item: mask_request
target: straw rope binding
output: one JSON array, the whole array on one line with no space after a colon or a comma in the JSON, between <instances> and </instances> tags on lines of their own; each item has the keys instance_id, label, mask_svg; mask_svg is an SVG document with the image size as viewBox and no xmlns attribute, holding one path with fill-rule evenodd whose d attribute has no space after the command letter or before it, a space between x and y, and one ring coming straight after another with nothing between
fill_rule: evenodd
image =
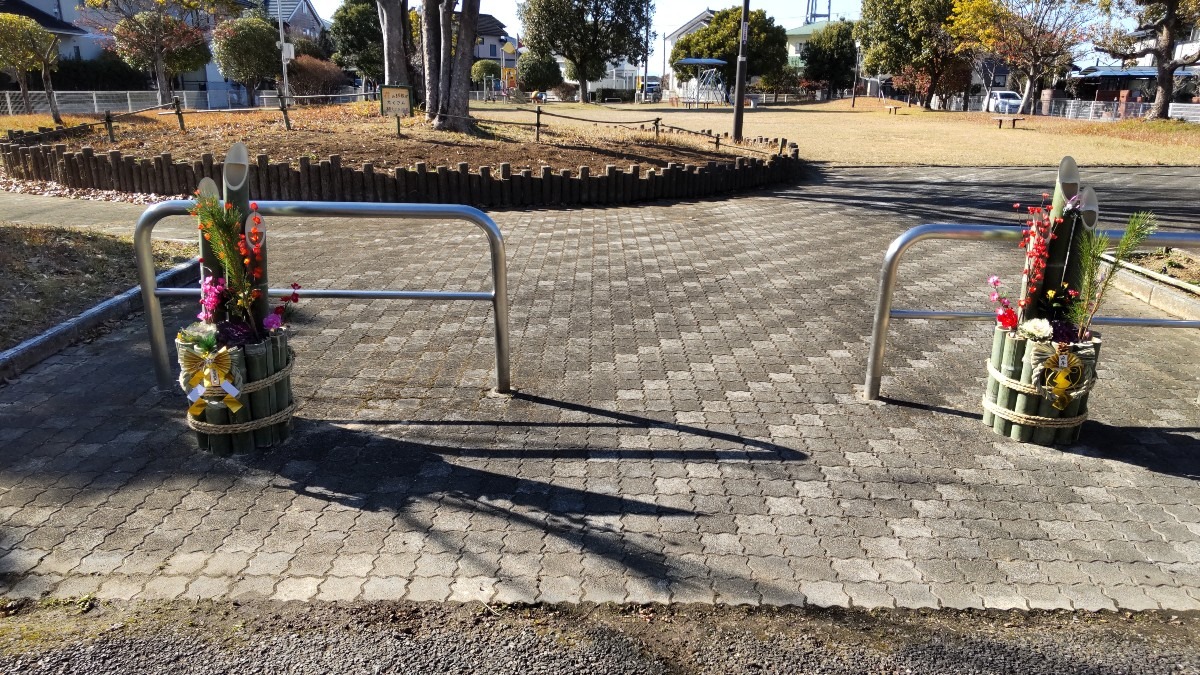
<instances>
[{"instance_id":1,"label":"straw rope binding","mask_svg":"<svg viewBox=\"0 0 1200 675\"><path fill-rule=\"evenodd\" d=\"M1078 426L1087 420L1087 414L1066 418L1050 418L1023 414L1003 408L983 398L981 403L985 411L989 412L996 416L1017 424L1047 428L1064 428Z\"/></svg>"},{"instance_id":2,"label":"straw rope binding","mask_svg":"<svg viewBox=\"0 0 1200 675\"><path fill-rule=\"evenodd\" d=\"M239 424L211 424L193 419L190 415L186 417L189 427L198 432L207 434L226 435L252 431L284 422L289 420L297 408L297 404L293 403L283 410L268 417Z\"/></svg>"},{"instance_id":3,"label":"straw rope binding","mask_svg":"<svg viewBox=\"0 0 1200 675\"><path fill-rule=\"evenodd\" d=\"M1001 384L1017 392L1032 395L1040 395L1040 391L1033 385L1029 384L1025 384L1007 377L994 367L989 360L985 362L989 373Z\"/></svg>"}]
</instances>

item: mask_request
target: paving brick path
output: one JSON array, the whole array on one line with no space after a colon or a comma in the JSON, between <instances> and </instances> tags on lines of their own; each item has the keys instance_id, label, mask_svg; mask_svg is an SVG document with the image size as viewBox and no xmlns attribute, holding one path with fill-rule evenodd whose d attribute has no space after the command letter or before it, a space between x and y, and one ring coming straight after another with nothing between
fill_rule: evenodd
<instances>
[{"instance_id":1,"label":"paving brick path","mask_svg":"<svg viewBox=\"0 0 1200 675\"><path fill-rule=\"evenodd\" d=\"M814 186L717 202L599 210L498 213L509 243L515 397L488 396L494 358L487 305L343 300L305 302L297 328L299 418L292 442L277 452L225 460L196 453L183 424L181 395L155 392L143 327L136 319L48 361L0 391L0 588L12 595L322 599L791 603L875 607L1029 607L1200 609L1200 358L1200 336L1192 331L1109 329L1092 415L1079 446L1050 450L994 437L977 419L989 329L981 325L902 322L894 329L882 404L858 399L881 255L890 239L919 220L868 203L853 172L843 171ZM303 225L271 224L273 280L307 286L478 289L487 286L486 242L467 225L312 220ZM899 306L979 307L984 276L996 272L1015 280L1019 252L996 244L920 244L903 268ZM1108 313L1152 314L1123 295L1114 298ZM182 325L195 310L188 303L168 305L168 326Z\"/></svg>"}]
</instances>

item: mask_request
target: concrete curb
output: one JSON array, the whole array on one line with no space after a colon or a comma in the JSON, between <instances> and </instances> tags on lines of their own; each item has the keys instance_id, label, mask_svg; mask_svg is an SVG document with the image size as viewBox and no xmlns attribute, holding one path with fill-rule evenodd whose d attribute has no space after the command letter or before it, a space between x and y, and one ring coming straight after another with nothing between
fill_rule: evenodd
<instances>
[{"instance_id":1,"label":"concrete curb","mask_svg":"<svg viewBox=\"0 0 1200 675\"><path fill-rule=\"evenodd\" d=\"M120 319L141 307L141 287L134 287L87 310L81 314L58 325L5 351L0 353L0 379L11 379L45 359L68 347L88 332L108 321ZM159 286L183 284L199 280L199 267L196 259L159 274L156 279Z\"/></svg>"},{"instance_id":2,"label":"concrete curb","mask_svg":"<svg viewBox=\"0 0 1200 675\"><path fill-rule=\"evenodd\" d=\"M1129 294L1153 307L1183 319L1192 320L1200 320L1200 296L1171 286L1139 273L1139 267L1125 263L1113 279L1114 287ZM1111 263L1104 263L1105 270L1111 270Z\"/></svg>"}]
</instances>

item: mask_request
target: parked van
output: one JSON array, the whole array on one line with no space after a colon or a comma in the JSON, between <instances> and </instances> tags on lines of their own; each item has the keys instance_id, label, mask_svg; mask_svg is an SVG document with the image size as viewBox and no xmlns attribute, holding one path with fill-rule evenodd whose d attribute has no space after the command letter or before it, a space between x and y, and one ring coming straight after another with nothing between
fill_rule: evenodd
<instances>
[{"instance_id":1,"label":"parked van","mask_svg":"<svg viewBox=\"0 0 1200 675\"><path fill-rule=\"evenodd\" d=\"M1005 90L1000 90L991 92L987 102L986 111L1004 114L1019 114L1021 111L1021 97L1017 92Z\"/></svg>"}]
</instances>

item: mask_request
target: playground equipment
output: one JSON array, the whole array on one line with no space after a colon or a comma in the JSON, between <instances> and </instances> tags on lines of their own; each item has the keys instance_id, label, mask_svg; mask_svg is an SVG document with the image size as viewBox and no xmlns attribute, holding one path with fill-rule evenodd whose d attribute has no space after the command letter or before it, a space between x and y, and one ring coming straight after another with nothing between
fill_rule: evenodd
<instances>
[{"instance_id":1,"label":"playground equipment","mask_svg":"<svg viewBox=\"0 0 1200 675\"><path fill-rule=\"evenodd\" d=\"M723 103L728 102L727 95L727 86L724 81L719 68L728 64L725 60L704 58L686 58L679 60L672 64L673 69L683 66L696 66L699 71L697 76L683 85L681 96L685 105Z\"/></svg>"}]
</instances>

